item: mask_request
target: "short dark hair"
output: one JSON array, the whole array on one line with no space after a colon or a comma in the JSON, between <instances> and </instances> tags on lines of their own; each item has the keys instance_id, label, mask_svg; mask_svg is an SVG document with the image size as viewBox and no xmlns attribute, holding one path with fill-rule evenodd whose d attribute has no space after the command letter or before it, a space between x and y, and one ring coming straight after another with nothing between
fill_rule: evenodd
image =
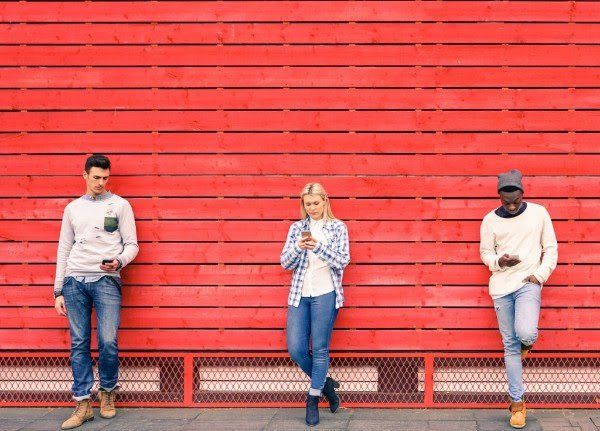
<instances>
[{"instance_id":1,"label":"short dark hair","mask_svg":"<svg viewBox=\"0 0 600 431\"><path fill-rule=\"evenodd\" d=\"M110 161L107 157L101 154L94 154L88 158L85 163L85 172L89 174L92 167L97 167L103 169L110 169L111 166Z\"/></svg>"}]
</instances>

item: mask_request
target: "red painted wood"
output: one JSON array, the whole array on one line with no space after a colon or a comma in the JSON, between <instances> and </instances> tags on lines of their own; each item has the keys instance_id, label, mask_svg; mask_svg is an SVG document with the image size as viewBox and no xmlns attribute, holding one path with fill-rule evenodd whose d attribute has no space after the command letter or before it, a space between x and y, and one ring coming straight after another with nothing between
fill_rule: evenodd
<instances>
[{"instance_id":1,"label":"red painted wood","mask_svg":"<svg viewBox=\"0 0 600 431\"><path fill-rule=\"evenodd\" d=\"M282 247L291 223L279 221L138 221L137 226L139 241L174 241L185 242L208 241L239 242L252 241L275 242ZM353 241L403 242L420 241L479 241L480 221L388 221L384 223L377 221L351 221L347 223L349 234ZM0 239L12 241L56 241L60 231L60 221L0 221ZM600 241L600 224L595 221L580 221L576 223L568 221L555 221L554 227L558 237L565 241L594 242ZM279 252L271 256L272 261L279 260Z\"/></svg>"},{"instance_id":2,"label":"red painted wood","mask_svg":"<svg viewBox=\"0 0 600 431\"><path fill-rule=\"evenodd\" d=\"M371 66L411 66L415 65L432 66L600 66L600 46L594 45L458 45L354 45L328 46L324 45L306 46L302 45L278 46L254 45L240 46L234 45L212 46L208 45L113 46L62 46L56 45L0 46L0 66L140 66L235 66L239 65L268 66L294 65L299 66L315 65L332 66L340 65Z\"/></svg>"},{"instance_id":3,"label":"red painted wood","mask_svg":"<svg viewBox=\"0 0 600 431\"><path fill-rule=\"evenodd\" d=\"M399 351L432 350L437 349L449 351L496 351L501 349L501 340L498 330L365 330L336 330L332 338L331 347L332 351ZM285 350L285 332L281 330L157 330L121 330L119 337L119 348L125 350L205 350L238 351L260 350L268 352ZM7 349L37 349L41 344L47 349L69 349L69 339L67 331L60 329L0 329L0 343ZM600 330L569 330L567 338L564 330L547 330L541 332L536 345L536 351L557 351L598 350L600 346ZM92 348L97 349L96 337L92 335Z\"/></svg>"},{"instance_id":4,"label":"red painted wood","mask_svg":"<svg viewBox=\"0 0 600 431\"><path fill-rule=\"evenodd\" d=\"M134 284L156 285L160 284L179 285L289 285L290 273L283 271L279 265L179 265L173 264L151 266L132 264L123 278L124 282ZM463 284L484 285L489 278L489 271L483 265L435 264L375 265L353 265L346 269L345 280L347 284L368 285L407 285L422 284L426 285L447 284L459 285ZM0 269L0 284L48 284L54 282L54 265L34 264L21 265L13 264L1 264ZM600 265L560 265L552 276L549 285L595 285L600 279Z\"/></svg>"},{"instance_id":5,"label":"red painted wood","mask_svg":"<svg viewBox=\"0 0 600 431\"><path fill-rule=\"evenodd\" d=\"M138 221L151 219L168 220L179 220L226 219L231 220L248 219L249 208L252 208L252 215L263 220L289 220L299 217L298 207L290 204L290 199L276 198L262 198L258 201L261 210L254 205L258 202L251 198L133 198L125 196L131 203ZM332 198L331 202L337 216L344 220L474 220L479 221L490 211L500 205L499 198L485 199L421 199L399 198L365 199ZM61 220L65 207L73 198L3 198L0 219L37 220ZM595 219L598 215L599 199L562 199L537 199L529 201L546 206L554 221L569 219ZM405 211L410 207L410 212Z\"/></svg>"},{"instance_id":6,"label":"red painted wood","mask_svg":"<svg viewBox=\"0 0 600 431\"><path fill-rule=\"evenodd\" d=\"M312 155L273 155L269 154L253 155L226 155L220 154L184 155L162 155L116 155L111 158L121 172L126 172L130 175L240 175L250 175L254 174L271 175L281 174L328 175L422 175L426 176L443 175L493 175L516 165L533 175L597 175L600 155L496 155L323 155L317 158ZM27 155L25 156L0 156L0 170L8 175L77 175L81 169L80 165L82 157L78 155L65 155L55 156Z\"/></svg>"},{"instance_id":7,"label":"red painted wood","mask_svg":"<svg viewBox=\"0 0 600 431\"><path fill-rule=\"evenodd\" d=\"M593 2L521 1L517 3L488 1L454 1L450 3L399 1L367 1L356 4L350 1L330 2L325 4L315 1L280 1L265 8L261 1L194 2L175 1L131 2L8 2L0 4L0 21L5 22L133 22L141 21L156 22L182 21L186 22L237 21L315 21L315 11L318 11L320 21L505 21L594 22L600 11L600 6Z\"/></svg>"},{"instance_id":8,"label":"red painted wood","mask_svg":"<svg viewBox=\"0 0 600 431\"><path fill-rule=\"evenodd\" d=\"M26 24L0 24L0 32L3 36L3 42L9 44L199 44L305 43L332 44L357 43L369 44L392 43L585 43L596 43L600 35L600 29L596 24L502 23L355 23L245 23L193 24L189 23L171 24L140 24L136 23L120 24Z\"/></svg>"},{"instance_id":9,"label":"red painted wood","mask_svg":"<svg viewBox=\"0 0 600 431\"><path fill-rule=\"evenodd\" d=\"M85 112L73 111L69 112L0 112L0 131L6 132L57 131L218 131L222 130L243 131L305 131L309 130L337 132L348 131L438 131L455 132L479 130L484 131L599 131L600 113L595 111L473 111L467 116L463 111L117 111L113 112L101 111Z\"/></svg>"},{"instance_id":10,"label":"red painted wood","mask_svg":"<svg viewBox=\"0 0 600 431\"><path fill-rule=\"evenodd\" d=\"M438 133L318 133L313 132L275 133L200 133L196 132L180 133L35 133L0 133L0 154L14 154L16 148L27 154L45 153L68 154L79 154L100 151L108 154L131 153L189 153L193 154L216 153L340 153L399 154L432 153L446 154L481 153L487 154L508 153L514 154L523 153L600 153L600 148L597 144L600 139L599 133L543 133L537 132L487 133L467 132L458 134Z\"/></svg>"},{"instance_id":11,"label":"red painted wood","mask_svg":"<svg viewBox=\"0 0 600 431\"><path fill-rule=\"evenodd\" d=\"M123 303L129 306L142 307L150 307L157 306L178 307L184 304L191 307L284 307L287 303L288 286L283 284L276 286L166 286L147 286L131 285L126 283L123 288ZM471 286L438 284L434 286L345 286L346 306L351 307L491 307L493 303L484 284ZM543 305L547 307L581 307L596 308L600 300L600 290L595 286L557 286L547 285L543 291ZM25 286L7 285L0 287L0 300L7 306L50 306L53 300L51 285Z\"/></svg>"},{"instance_id":12,"label":"red painted wood","mask_svg":"<svg viewBox=\"0 0 600 431\"><path fill-rule=\"evenodd\" d=\"M143 243L139 254L136 258L136 262L149 264L182 263L252 263L256 264L270 263L277 259L281 250L281 243L161 243L157 244ZM480 263L479 243L419 243L406 242L402 243L351 243L352 263L437 263ZM0 242L0 263L55 263L57 245L53 243L22 243ZM567 243L560 244L559 263L581 264L586 263L600 263L600 243Z\"/></svg>"},{"instance_id":13,"label":"red painted wood","mask_svg":"<svg viewBox=\"0 0 600 431\"><path fill-rule=\"evenodd\" d=\"M171 66L155 67L51 67L0 67L0 88L75 88L164 87L169 88L192 87L254 87L258 88L271 87L366 87L370 88L385 87L467 87L471 88L536 87L598 87L600 72L599 67L519 67L515 66L501 67L492 65L487 67L438 66L434 67L379 67L367 66L351 67L313 66L284 67L280 66L258 67L175 67Z\"/></svg>"},{"instance_id":14,"label":"red painted wood","mask_svg":"<svg viewBox=\"0 0 600 431\"><path fill-rule=\"evenodd\" d=\"M120 329L162 328L167 329L242 329L246 328L265 329L286 329L286 308L206 308L198 309L158 307L154 308L122 308ZM352 329L356 328L373 329L494 329L498 327L496 316L493 308L355 308L349 307L341 311L335 323L335 329ZM68 329L68 322L66 318L58 315L54 307L38 308L15 308L9 307L3 309L1 328L6 329L15 328L46 329L57 328ZM600 309L561 309L550 308L542 309L539 326L540 330L553 329L595 329L600 315ZM95 315L92 319L93 328L97 327Z\"/></svg>"},{"instance_id":15,"label":"red painted wood","mask_svg":"<svg viewBox=\"0 0 600 431\"><path fill-rule=\"evenodd\" d=\"M600 109L600 89L523 89L519 90L499 89L495 90L479 89L460 90L444 89L330 89L237 89L233 90L213 89L173 89L129 90L96 89L92 90L10 90L0 91L0 110L36 110L113 109L119 110L166 109L188 110L195 109L408 109Z\"/></svg>"},{"instance_id":16,"label":"red painted wood","mask_svg":"<svg viewBox=\"0 0 600 431\"><path fill-rule=\"evenodd\" d=\"M470 198L487 198L498 197L495 189L497 182L496 177L450 176L332 176L327 175L305 176L300 175L284 176L246 176L242 175L230 176L139 176L119 176L125 174L115 165L111 179L111 190L119 194L132 197L153 196L203 197L210 196L283 197L296 198L303 186L309 182L319 182L326 183L330 197L374 197L378 198L401 197L441 197L464 198L466 189ZM81 176L4 176L0 184L0 195L8 197L78 197L83 193ZM597 198L600 194L600 184L595 176L537 176L524 179L524 185L527 189L528 196L532 198L566 197ZM292 211L296 212L299 208L292 202Z\"/></svg>"}]
</instances>

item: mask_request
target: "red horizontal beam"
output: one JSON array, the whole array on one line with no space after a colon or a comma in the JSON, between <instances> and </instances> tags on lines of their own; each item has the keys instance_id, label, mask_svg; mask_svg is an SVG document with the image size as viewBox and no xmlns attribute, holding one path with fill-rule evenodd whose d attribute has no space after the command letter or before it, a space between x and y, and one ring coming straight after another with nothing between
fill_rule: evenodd
<instances>
[{"instance_id":1,"label":"red horizontal beam","mask_svg":"<svg viewBox=\"0 0 600 431\"><path fill-rule=\"evenodd\" d=\"M139 263L161 264L170 263L225 263L229 264L242 263L269 263L278 258L282 245L277 243L160 243L156 244L142 243L140 251L134 262ZM351 243L352 262L359 263L480 263L479 243ZM0 242L0 263L55 263L57 246L53 243L24 243ZM568 243L560 244L559 263L600 263L600 243Z\"/></svg>"},{"instance_id":2,"label":"red horizontal beam","mask_svg":"<svg viewBox=\"0 0 600 431\"><path fill-rule=\"evenodd\" d=\"M569 22L593 22L600 13L600 6L593 2L521 1L517 3L489 1L455 1L448 3L401 1L367 1L358 3L346 1L322 3L317 1L282 1L271 4L267 9L261 1L194 2L188 1L151 1L129 2L7 2L0 5L0 22L189 22L302 21L355 21L542 21Z\"/></svg>"},{"instance_id":3,"label":"red horizontal beam","mask_svg":"<svg viewBox=\"0 0 600 431\"><path fill-rule=\"evenodd\" d=\"M464 153L588 153L600 153L600 133L518 133L462 133L458 134L436 133L278 133L199 133L195 132L181 133L170 133L0 133L0 154L15 154L17 148L20 153L67 154L81 154L99 152L110 154L129 153L188 153L193 154L216 153L344 153L394 154L435 153L441 154Z\"/></svg>"},{"instance_id":4,"label":"red horizontal beam","mask_svg":"<svg viewBox=\"0 0 600 431\"><path fill-rule=\"evenodd\" d=\"M524 89L518 90L500 89L351 89L163 89L115 90L103 89L84 90L0 90L0 110L66 110L89 109L133 110L146 109L173 110L208 109L376 109L595 109L600 108L600 89Z\"/></svg>"},{"instance_id":5,"label":"red horizontal beam","mask_svg":"<svg viewBox=\"0 0 600 431\"><path fill-rule=\"evenodd\" d=\"M149 219L170 220L222 219L227 220L248 219L248 209L258 205L268 209L259 213L260 220L289 220L300 216L297 205L288 199L278 198L263 198L259 200L250 198L131 198L125 195L134 209L136 220L140 221ZM337 217L343 220L431 220L435 219L480 220L490 211L500 205L499 198L485 199L374 199L364 198L352 199L332 198L331 203ZM3 198L0 219L35 220L61 220L65 207L73 198ZM554 221L568 219L586 219L591 220L597 218L600 199L557 199L536 199L531 201L546 206ZM410 206L410 213L405 212Z\"/></svg>"},{"instance_id":6,"label":"red horizontal beam","mask_svg":"<svg viewBox=\"0 0 600 431\"><path fill-rule=\"evenodd\" d=\"M131 285L126 283L123 287L123 302L129 306L142 307L153 307L159 305L165 307L180 307L183 303L188 307L284 307L287 303L289 285L270 286L266 285L258 286L173 286L161 285L147 286ZM488 293L487 283L473 286L456 285L417 286L413 285L399 286L345 286L345 306L352 307L491 307L493 303ZM543 288L543 306L548 307L587 307L596 308L600 302L600 290L595 286L583 286L561 287L549 285ZM0 302L7 306L17 306L46 307L53 304L52 285L32 286L0 285Z\"/></svg>"},{"instance_id":7,"label":"red horizontal beam","mask_svg":"<svg viewBox=\"0 0 600 431\"><path fill-rule=\"evenodd\" d=\"M596 45L456 45L336 45L290 45L286 46L264 45L233 45L213 46L209 45L107 46L64 46L56 45L0 46L0 65L5 66L207 66L279 66L283 65L296 66L350 66L412 66L416 65L427 66L600 66L600 46Z\"/></svg>"},{"instance_id":8,"label":"red horizontal beam","mask_svg":"<svg viewBox=\"0 0 600 431\"><path fill-rule=\"evenodd\" d=\"M171 241L190 242L203 241L244 242L248 241L259 242L276 242L279 246L283 246L291 223L283 221L180 221L141 221L137 222L138 238L142 241ZM479 241L481 221L418 221L413 221L347 221L351 241L372 242L453 241ZM59 235L60 221L0 221L0 239L12 241L56 241ZM558 237L564 241L574 241L595 242L600 241L600 223L593 221L554 221L554 227ZM279 253L272 257L278 261ZM588 245L581 244L582 249Z\"/></svg>"},{"instance_id":9,"label":"red horizontal beam","mask_svg":"<svg viewBox=\"0 0 600 431\"><path fill-rule=\"evenodd\" d=\"M191 23L165 24L71 24L54 23L36 24L0 24L0 33L4 44L222 44L329 43L333 44L356 43L376 44L385 43L596 43L600 36L600 29L596 24L502 23L373 23L241 23L195 24Z\"/></svg>"},{"instance_id":10,"label":"red horizontal beam","mask_svg":"<svg viewBox=\"0 0 600 431\"><path fill-rule=\"evenodd\" d=\"M217 329L221 328L230 329L250 328L255 329L286 329L286 308L204 308L200 309L159 307L161 308L124 308L121 313L121 323L120 328L125 329ZM335 329L494 329L498 326L494 308L484 308L344 308L339 314L335 323ZM16 328L49 329L55 328L68 329L67 318L58 315L54 307L42 308L10 308L3 308L3 316L0 326L4 329ZM539 329L597 329L600 316L600 309L561 309L550 308L541 310ZM93 327L96 328L96 317L92 317Z\"/></svg>"},{"instance_id":11,"label":"red horizontal beam","mask_svg":"<svg viewBox=\"0 0 600 431\"><path fill-rule=\"evenodd\" d=\"M68 112L31 112L0 112L0 132L11 132L122 131L172 131L176 132L187 131L313 131L317 132L380 131L400 132L427 131L457 132L464 131L534 131L600 131L600 111L471 111L467 114L463 111L116 111Z\"/></svg>"},{"instance_id":12,"label":"red horizontal beam","mask_svg":"<svg viewBox=\"0 0 600 431\"><path fill-rule=\"evenodd\" d=\"M154 285L162 284L172 285L289 285L291 274L285 271L278 265L156 265L152 266L132 264L124 274L124 283ZM346 269L344 283L351 285L410 285L421 284L426 285L449 284L460 285L464 284L477 285L486 285L490 275L488 269L481 264L464 265L444 264L410 264L406 265L352 265ZM0 284L48 284L54 281L55 266L46 264L1 264L0 269ZM553 274L549 283L553 285L596 285L600 279L600 265L560 265Z\"/></svg>"},{"instance_id":13,"label":"red horizontal beam","mask_svg":"<svg viewBox=\"0 0 600 431\"><path fill-rule=\"evenodd\" d=\"M111 155L111 162L122 172L131 175L283 175L419 175L427 176L444 175L495 175L516 166L531 176L538 175L594 175L598 173L600 154L586 155L531 154L505 155L333 155L307 154L196 154L182 155L155 154L151 155ZM5 175L75 175L81 172L82 155L0 155L0 171Z\"/></svg>"},{"instance_id":14,"label":"red horizontal beam","mask_svg":"<svg viewBox=\"0 0 600 431\"><path fill-rule=\"evenodd\" d=\"M292 67L175 67L171 66L157 67L60 67L0 67L0 88L65 88L176 87L259 87L386 87L467 87L471 88L484 87L490 88L519 87L598 87L600 67L463 67L458 66L446 67L314 67L310 66Z\"/></svg>"},{"instance_id":15,"label":"red horizontal beam","mask_svg":"<svg viewBox=\"0 0 600 431\"><path fill-rule=\"evenodd\" d=\"M390 351L440 350L449 351L495 351L501 349L501 340L499 330L335 330L332 339L331 350L367 351L371 350ZM121 330L119 336L119 348L125 350L246 350L277 351L285 350L285 332L281 330L245 330ZM5 349L38 350L68 349L70 345L68 331L61 329L0 329L0 343ZM600 330L546 330L541 332L535 347L537 351L561 351L594 350L600 349ZM92 335L92 348L96 349L96 337Z\"/></svg>"},{"instance_id":16,"label":"red horizontal beam","mask_svg":"<svg viewBox=\"0 0 600 431\"><path fill-rule=\"evenodd\" d=\"M244 197L289 197L297 199L298 193L308 182L320 182L325 185L331 197L367 197L371 198L412 197L447 197L464 198L466 193L471 198L497 198L497 178L493 176L478 177L474 176L341 176L327 175L305 176L260 175L160 176L120 176L124 174L115 164L110 181L110 189L118 194L133 197L210 197L218 196ZM49 176L44 177L38 176L3 176L0 182L0 195L6 197L78 197L84 193L84 185L80 175L68 176ZM597 198L600 194L600 183L595 176L551 176L524 178L524 185L530 198L566 197L571 198ZM82 166L83 157L77 164Z\"/></svg>"}]
</instances>

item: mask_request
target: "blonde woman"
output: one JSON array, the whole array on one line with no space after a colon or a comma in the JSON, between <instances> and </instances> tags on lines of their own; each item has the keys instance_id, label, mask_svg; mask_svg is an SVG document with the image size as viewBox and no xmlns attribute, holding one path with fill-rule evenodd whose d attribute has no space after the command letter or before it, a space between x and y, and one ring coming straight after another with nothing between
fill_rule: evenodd
<instances>
[{"instance_id":1,"label":"blonde woman","mask_svg":"<svg viewBox=\"0 0 600 431\"><path fill-rule=\"evenodd\" d=\"M342 283L343 271L350 261L348 232L344 223L334 217L328 197L323 187L317 183L309 183L302 189L300 206L302 219L291 225L281 257L281 264L285 270L293 270L292 282L288 302L287 327L287 347L291 357L311 379L311 385L307 395L306 410L306 424L312 426L319 424L318 400L323 394L329 403L331 412L335 413L339 407L340 401L335 391L339 383L327 376L329 364L329 345L334 322L339 308L343 306L344 301ZM309 342L312 346L312 355L309 350Z\"/></svg>"}]
</instances>

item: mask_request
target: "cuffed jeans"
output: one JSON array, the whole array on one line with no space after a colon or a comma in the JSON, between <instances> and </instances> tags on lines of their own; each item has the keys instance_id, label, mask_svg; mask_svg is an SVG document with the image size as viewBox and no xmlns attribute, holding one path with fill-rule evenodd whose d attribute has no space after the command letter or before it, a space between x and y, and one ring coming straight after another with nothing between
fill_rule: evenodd
<instances>
[{"instance_id":1,"label":"cuffed jeans","mask_svg":"<svg viewBox=\"0 0 600 431\"><path fill-rule=\"evenodd\" d=\"M79 401L90 397L94 380L90 348L91 340L91 322L92 306L96 309L98 324L99 374L100 380L100 388L107 391L111 391L116 388L118 379L118 353L117 332L120 322L121 292L120 279L109 276L104 276L98 281L89 283L81 282L72 277L66 277L64 283L62 292L65 300L70 329L71 345L71 364L74 382L72 388L75 400Z\"/></svg>"},{"instance_id":2,"label":"cuffed jeans","mask_svg":"<svg viewBox=\"0 0 600 431\"><path fill-rule=\"evenodd\" d=\"M506 371L509 384L509 395L513 402L519 402L523 401L524 390L522 372L521 349L521 343L530 347L536 340L538 336L538 324L541 301L541 286L528 282L516 291L508 295L494 299L494 305L503 342Z\"/></svg>"},{"instance_id":3,"label":"cuffed jeans","mask_svg":"<svg viewBox=\"0 0 600 431\"><path fill-rule=\"evenodd\" d=\"M288 306L287 323L287 346L290 356L311 379L311 387L308 394L315 396L320 396L325 383L329 365L329 345L335 319L337 315L335 291L315 297L302 297L298 307ZM309 344L312 340L312 356L309 350Z\"/></svg>"}]
</instances>

